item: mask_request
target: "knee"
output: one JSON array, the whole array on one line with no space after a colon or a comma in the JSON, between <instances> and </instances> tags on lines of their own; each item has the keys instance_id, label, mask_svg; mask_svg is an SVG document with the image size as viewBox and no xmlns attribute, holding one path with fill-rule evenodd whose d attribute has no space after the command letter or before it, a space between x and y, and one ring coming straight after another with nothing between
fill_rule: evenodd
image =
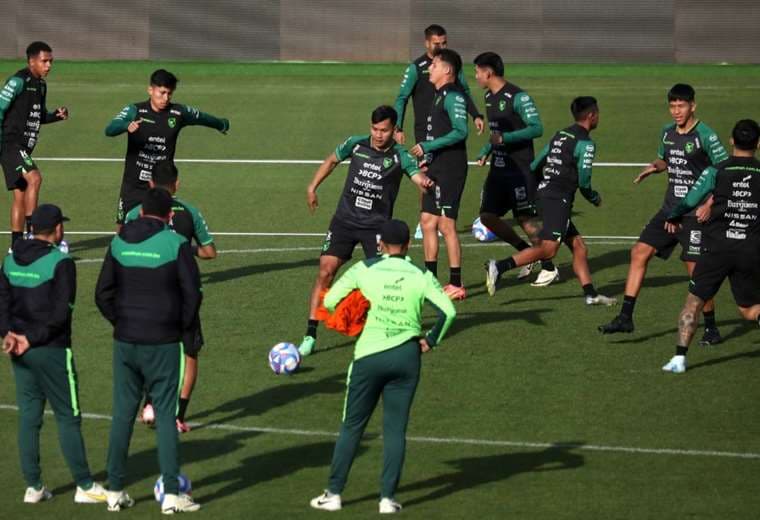
<instances>
[{"instance_id":1,"label":"knee","mask_svg":"<svg viewBox=\"0 0 760 520\"><path fill-rule=\"evenodd\" d=\"M335 274L335 270L329 267L320 267L318 278L318 282L321 287L329 287L334 279Z\"/></svg>"},{"instance_id":2,"label":"knee","mask_svg":"<svg viewBox=\"0 0 760 520\"><path fill-rule=\"evenodd\" d=\"M646 264L653 253L653 251L651 247L640 243L636 243L631 250L630 256L632 264L642 265Z\"/></svg>"},{"instance_id":3,"label":"knee","mask_svg":"<svg viewBox=\"0 0 760 520\"><path fill-rule=\"evenodd\" d=\"M501 219L495 215L490 213L481 213L480 216L481 223L490 229L493 229L494 226L497 225L497 221Z\"/></svg>"},{"instance_id":4,"label":"knee","mask_svg":"<svg viewBox=\"0 0 760 520\"><path fill-rule=\"evenodd\" d=\"M34 171L25 176L27 183L27 189L39 189L42 183L42 178L39 172Z\"/></svg>"}]
</instances>

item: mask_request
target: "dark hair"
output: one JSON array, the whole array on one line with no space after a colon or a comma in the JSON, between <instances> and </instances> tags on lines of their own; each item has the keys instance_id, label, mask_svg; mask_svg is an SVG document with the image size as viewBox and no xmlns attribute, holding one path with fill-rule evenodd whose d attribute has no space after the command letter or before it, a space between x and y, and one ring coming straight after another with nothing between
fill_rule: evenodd
<instances>
[{"instance_id":1,"label":"dark hair","mask_svg":"<svg viewBox=\"0 0 760 520\"><path fill-rule=\"evenodd\" d=\"M680 101L693 102L695 99L695 91L693 87L687 84L678 83L674 85L668 92L668 102L676 101Z\"/></svg>"},{"instance_id":2,"label":"dark hair","mask_svg":"<svg viewBox=\"0 0 760 520\"><path fill-rule=\"evenodd\" d=\"M177 181L178 175L178 171L173 161L167 160L159 163L154 167L152 174L152 180L156 186L165 187L170 187Z\"/></svg>"},{"instance_id":3,"label":"dark hair","mask_svg":"<svg viewBox=\"0 0 760 520\"><path fill-rule=\"evenodd\" d=\"M461 70L462 66L462 61L460 55L456 51L446 48L444 48L435 50L434 57L436 57L453 68L453 75L455 79Z\"/></svg>"},{"instance_id":4,"label":"dark hair","mask_svg":"<svg viewBox=\"0 0 760 520\"><path fill-rule=\"evenodd\" d=\"M372 124L376 124L381 122L387 119L390 119L392 125L395 126L398 118L396 110L392 107L387 105L382 105L374 109L371 115L371 120Z\"/></svg>"},{"instance_id":5,"label":"dark hair","mask_svg":"<svg viewBox=\"0 0 760 520\"><path fill-rule=\"evenodd\" d=\"M571 104L570 109L575 121L579 121L585 117L589 113L598 111L597 101L594 97L588 96L581 96L574 99Z\"/></svg>"},{"instance_id":6,"label":"dark hair","mask_svg":"<svg viewBox=\"0 0 760 520\"><path fill-rule=\"evenodd\" d=\"M477 67L484 68L490 68L496 76L504 76L504 65L502 59L498 54L488 51L490 52L483 52L476 57L473 62Z\"/></svg>"},{"instance_id":7,"label":"dark hair","mask_svg":"<svg viewBox=\"0 0 760 520\"><path fill-rule=\"evenodd\" d=\"M150 81L151 86L161 87L165 87L175 91L176 87L179 80L175 75L168 71L164 69L158 69L151 74Z\"/></svg>"},{"instance_id":8,"label":"dark hair","mask_svg":"<svg viewBox=\"0 0 760 520\"><path fill-rule=\"evenodd\" d=\"M52 48L46 43L41 41L34 41L26 47L26 52L27 60L37 56L42 52L52 52Z\"/></svg>"},{"instance_id":9,"label":"dark hair","mask_svg":"<svg viewBox=\"0 0 760 520\"><path fill-rule=\"evenodd\" d=\"M152 188L146 192L143 200L142 207L143 215L149 215L164 218L168 217L171 211L172 205L172 197L166 190L159 188Z\"/></svg>"},{"instance_id":10,"label":"dark hair","mask_svg":"<svg viewBox=\"0 0 760 520\"><path fill-rule=\"evenodd\" d=\"M760 138L760 127L756 121L751 119L744 119L737 122L732 131L733 144L738 149L746 151L753 151L757 149Z\"/></svg>"},{"instance_id":11,"label":"dark hair","mask_svg":"<svg viewBox=\"0 0 760 520\"><path fill-rule=\"evenodd\" d=\"M440 25L434 24L429 25L424 31L425 39L427 40L434 36L444 36L447 34L445 28Z\"/></svg>"}]
</instances>

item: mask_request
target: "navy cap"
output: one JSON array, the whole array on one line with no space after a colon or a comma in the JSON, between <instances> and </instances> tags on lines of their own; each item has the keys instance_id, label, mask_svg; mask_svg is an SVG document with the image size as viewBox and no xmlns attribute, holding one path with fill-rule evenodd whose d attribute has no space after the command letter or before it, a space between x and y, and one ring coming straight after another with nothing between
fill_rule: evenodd
<instances>
[{"instance_id":1,"label":"navy cap","mask_svg":"<svg viewBox=\"0 0 760 520\"><path fill-rule=\"evenodd\" d=\"M61 210L58 206L51 204L42 204L35 209L31 217L31 224L32 228L35 233L39 230L45 231L52 230L61 222L69 221L69 219L63 215Z\"/></svg>"},{"instance_id":2,"label":"navy cap","mask_svg":"<svg viewBox=\"0 0 760 520\"><path fill-rule=\"evenodd\" d=\"M408 243L410 239L410 233L409 228L405 222L397 219L392 219L382 225L380 232L380 238L385 244L394 245L404 245Z\"/></svg>"}]
</instances>

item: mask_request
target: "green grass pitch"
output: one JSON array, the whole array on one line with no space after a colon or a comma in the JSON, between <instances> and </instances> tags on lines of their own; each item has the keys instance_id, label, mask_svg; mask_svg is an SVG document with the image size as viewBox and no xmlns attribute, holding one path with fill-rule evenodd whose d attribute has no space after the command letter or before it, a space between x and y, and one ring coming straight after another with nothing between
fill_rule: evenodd
<instances>
[{"instance_id":1,"label":"green grass pitch","mask_svg":"<svg viewBox=\"0 0 760 520\"><path fill-rule=\"evenodd\" d=\"M759 336L753 325L741 323L727 287L717 297L717 320L727 342L711 349L694 346L689 355L690 370L683 376L664 375L659 368L673 353L677 316L686 294L686 274L679 260L652 261L637 308L635 334L602 338L595 328L615 315L615 309L585 307L565 249L558 255L562 282L539 290L508 276L493 299L483 288L482 262L508 253L504 245L479 246L466 232L477 211L484 169L471 166L460 223L464 246L463 274L470 296L457 305L458 317L440 349L424 357L422 377L411 418L405 470L397 497L410 518L753 518L760 509L757 487L760 470ZM204 505L199 518L287 518L327 515L309 510L308 501L324 487L343 400L345 372L352 356L351 341L321 328L318 351L291 377L273 376L266 363L266 351L278 341L301 341L321 238L305 236L218 236L219 259L201 263L205 292L202 314L207 344L201 356L200 380L190 406L189 420L206 425L181 437L185 472L194 482L194 497ZM165 63L181 80L174 100L232 120L229 136L198 127L183 130L177 159L323 159L348 135L368 132L370 110L394 100L405 64L357 65ZM507 66L507 76L534 96L546 129L538 145L570 121L569 102L578 94L598 97L602 120L595 134L600 162L648 162L655 157L661 127L669 121L664 93L674 82L689 82L697 89L698 114L726 140L737 119L758 116L760 68L732 66L519 66ZM49 106L68 105L72 119L44 127L35 154L44 176L41 201L58 203L71 218L68 231L112 230L122 163L51 161L43 158L123 158L127 138L105 138L103 128L125 104L143 100L148 76L158 63L59 62L49 78ZM324 233L337 201L346 168L340 166L319 191L321 208L311 217L305 203L305 188L316 166L294 165L179 163L182 182L180 195L201 208L215 232ZM107 236L68 235L78 266L79 288L74 320L74 345L83 411L107 417L83 420L91 468L101 480L104 476L111 398L111 329L94 307L93 291ZM54 501L32 507L21 504L24 487L17 461L14 383L9 361L0 360L0 430L5 446L0 473L0 518L102 517L105 506L74 506L71 480L58 449L54 418L48 415L41 439L44 482L56 492ZM656 175L637 187L631 184L638 167L597 167L592 181L605 199L600 209L578 199L574 219L585 236L635 237L661 203L666 178ZM376 516L382 445L378 412L371 422L345 491L343 519ZM138 501L129 518L159 514L151 490L158 473L153 432L137 424L132 444L128 490ZM630 238L589 239L592 274L599 291L621 298L627 269ZM413 224L416 220L416 194L405 180L395 214ZM18 62L0 62L3 78L22 66ZM472 135L468 149L472 159L485 138ZM6 220L10 196L0 201L0 217ZM468 66L468 76L479 106L483 102ZM421 248L413 248L412 257L421 263ZM441 279L448 276L442 253Z\"/></svg>"}]
</instances>

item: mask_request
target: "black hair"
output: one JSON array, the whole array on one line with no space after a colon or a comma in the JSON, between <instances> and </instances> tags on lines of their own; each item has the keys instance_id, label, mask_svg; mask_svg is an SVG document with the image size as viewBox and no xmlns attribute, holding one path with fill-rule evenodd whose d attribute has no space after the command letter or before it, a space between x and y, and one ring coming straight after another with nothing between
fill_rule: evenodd
<instances>
[{"instance_id":1,"label":"black hair","mask_svg":"<svg viewBox=\"0 0 760 520\"><path fill-rule=\"evenodd\" d=\"M504 65L502 59L498 54L488 51L490 52L484 52L475 57L473 63L480 68L490 68L496 76L504 76Z\"/></svg>"},{"instance_id":2,"label":"black hair","mask_svg":"<svg viewBox=\"0 0 760 520\"><path fill-rule=\"evenodd\" d=\"M570 109L575 121L580 121L589 113L598 111L598 106L596 98L589 96L581 96L574 99L571 104Z\"/></svg>"},{"instance_id":3,"label":"black hair","mask_svg":"<svg viewBox=\"0 0 760 520\"><path fill-rule=\"evenodd\" d=\"M738 149L746 151L753 151L757 149L760 138L760 127L756 121L751 119L744 119L737 122L732 131L733 144Z\"/></svg>"},{"instance_id":4,"label":"black hair","mask_svg":"<svg viewBox=\"0 0 760 520\"><path fill-rule=\"evenodd\" d=\"M159 163L154 167L152 174L152 180L156 186L165 187L170 187L178 180L178 171L173 161L167 160Z\"/></svg>"},{"instance_id":5,"label":"black hair","mask_svg":"<svg viewBox=\"0 0 760 520\"><path fill-rule=\"evenodd\" d=\"M381 122L387 119L390 119L392 125L395 126L398 118L396 110L392 107L387 105L382 105L374 109L371 115L371 120L372 124L376 124Z\"/></svg>"},{"instance_id":6,"label":"black hair","mask_svg":"<svg viewBox=\"0 0 760 520\"><path fill-rule=\"evenodd\" d=\"M453 70L453 75L455 79L461 70L462 66L462 61L460 55L455 51L451 49L446 48L442 48L435 51L434 56L435 57L451 66Z\"/></svg>"},{"instance_id":7,"label":"black hair","mask_svg":"<svg viewBox=\"0 0 760 520\"><path fill-rule=\"evenodd\" d=\"M151 74L150 81L151 86L162 87L167 88L174 91L179 80L175 75L168 71L164 69L158 69Z\"/></svg>"},{"instance_id":8,"label":"black hair","mask_svg":"<svg viewBox=\"0 0 760 520\"><path fill-rule=\"evenodd\" d=\"M52 52L52 48L46 43L41 41L35 41L30 43L26 49L27 60L37 56L42 52Z\"/></svg>"},{"instance_id":9,"label":"black hair","mask_svg":"<svg viewBox=\"0 0 760 520\"><path fill-rule=\"evenodd\" d=\"M695 99L695 92L694 88L690 85L686 84L678 83L671 88L668 93L668 102L676 101L680 101L693 102Z\"/></svg>"},{"instance_id":10,"label":"black hair","mask_svg":"<svg viewBox=\"0 0 760 520\"><path fill-rule=\"evenodd\" d=\"M447 34L445 28L440 25L434 24L429 25L424 31L425 39L428 40L433 36L444 36Z\"/></svg>"},{"instance_id":11,"label":"black hair","mask_svg":"<svg viewBox=\"0 0 760 520\"><path fill-rule=\"evenodd\" d=\"M143 215L149 215L164 218L166 218L170 215L172 206L172 197L166 190L159 188L152 188L147 191L143 199L142 208Z\"/></svg>"}]
</instances>

